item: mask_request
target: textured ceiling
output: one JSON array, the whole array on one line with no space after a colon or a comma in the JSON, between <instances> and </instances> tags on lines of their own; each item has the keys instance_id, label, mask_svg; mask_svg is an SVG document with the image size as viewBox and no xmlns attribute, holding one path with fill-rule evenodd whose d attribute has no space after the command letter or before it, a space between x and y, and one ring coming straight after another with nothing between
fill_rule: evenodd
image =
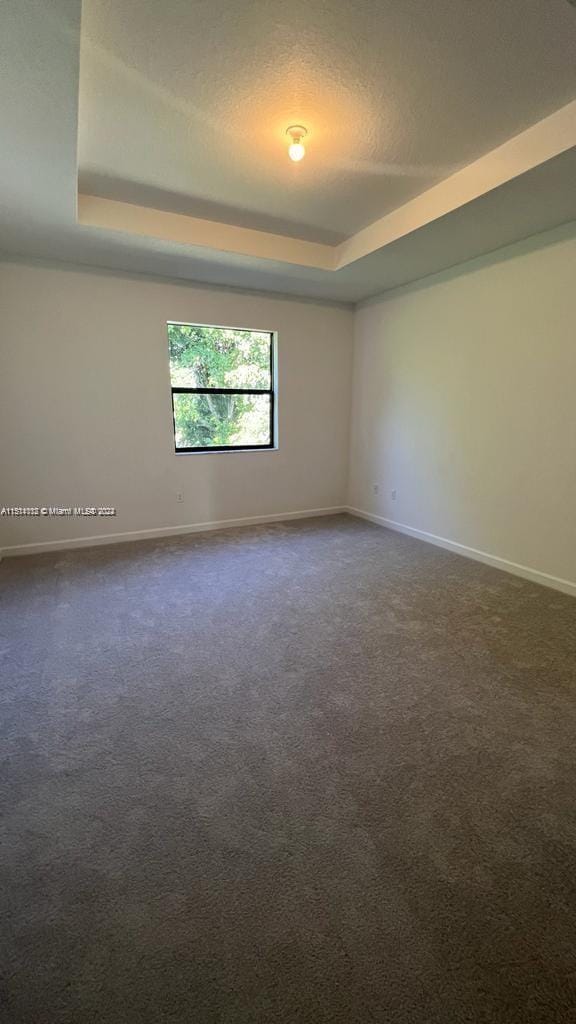
<instances>
[{"instance_id":1,"label":"textured ceiling","mask_svg":"<svg viewBox=\"0 0 576 1024\"><path fill-rule=\"evenodd\" d=\"M358 230L565 104L576 95L576 20L566 0L359 0L263 0L161 0L84 0L82 22L79 147L80 188L83 192L318 241L336 241ZM294 166L286 157L285 128L296 121L310 128L307 157Z\"/></svg>"},{"instance_id":2,"label":"textured ceiling","mask_svg":"<svg viewBox=\"0 0 576 1024\"><path fill-rule=\"evenodd\" d=\"M2 90L0 109L0 258L57 259L92 266L334 301L355 302L576 218L576 141L569 142L575 132L567 125L565 152L534 165L506 183L412 231L335 272L268 258L261 258L192 243L186 244L77 222L79 73L81 0L2 0L0 7L0 71ZM189 23L189 11L197 13L197 28L186 36L186 46L175 38L170 72L151 89L141 83L155 81L152 72L166 45L158 28L159 12L166 13L167 25L172 26L176 4L139 1L131 6L134 28L133 46L140 50L139 15L151 19L148 54L149 67L135 71L130 111L109 109L109 121L88 125L82 102L81 155L92 132L98 149L107 130L110 134L110 153L118 155L123 147L123 159L138 172L131 180L127 167L96 171L110 188L112 179L123 192L117 198L154 207L184 211L229 222L280 231L288 215L293 235L313 238L330 227L328 242L346 233L340 222L322 222L308 212L317 209L315 199L332 180L333 188L325 200L335 207L340 174L346 179L344 143L357 128L348 112L353 101L366 110L374 100L367 101L361 51L357 59L358 89L348 82L331 92L335 120L306 118L313 129L308 156L299 168L319 178L311 186L286 159L282 134L284 114L279 110L278 132L267 123L259 135L255 127L266 100L265 89L249 111L241 85L247 73L236 74L234 95L225 90L230 104L236 101L243 115L253 113L253 136L244 135L235 121L240 143L229 133L233 118L227 115L221 130L212 122L211 135L218 136L224 172L233 176L237 162L240 177L252 197L252 209L232 185L226 193L204 197L187 182L181 187L165 177L153 183L147 173L157 160L163 116L166 121L166 141L176 146L171 163L162 156L167 176L173 168L190 175L189 153L202 153L206 134L202 116L188 117L190 99L180 110L178 123L187 148L180 150L181 141L173 131L174 122L168 114L175 92L169 79L187 75L198 53L198 37L216 67L220 35L230 40L240 25L254 20L253 32L258 34L267 12L277 11L276 4L230 4L227 18L215 22L221 14L220 0L208 4L194 0L179 5L183 26ZM518 66L522 66L523 89L513 88L510 105L501 75L501 97L494 96L491 47L484 53L485 79L475 64L473 95L490 95L492 106L499 107L489 140L482 117L476 134L474 109L453 140L444 120L425 132L430 153L452 152L455 143L462 144L464 128L469 147L459 164L560 106L576 94L572 69L567 67L567 50L576 56L576 11L562 0L497 3L481 0L481 16L467 0L435 0L428 13L421 0L390 0L380 6L406 28L411 26L416 36L426 24L430 51L437 53L434 64L438 77L452 76L454 94L468 89L462 60L458 81L453 70L443 68L435 41L436 34L444 43L447 32L446 10L453 12L454 24L449 31L464 33L464 17L506 27L509 34L516 18L518 37L509 38L508 80L517 82ZM409 186L418 181L418 193L436 177L425 177L420 141L401 125L403 160L379 182L382 194L384 181L397 181L404 200L411 194ZM283 183L280 189L269 179L270 192L253 186L254 160L248 165L250 138L254 153L268 151L267 169L275 159ZM369 134L363 128L357 137L374 152L390 132L391 123L383 109L381 127L377 118ZM118 31L118 21L126 18L125 0L117 0L106 9L112 36L129 43L129 30ZM96 88L106 98L113 68L132 67L130 52L109 60ZM284 19L284 46L296 59L299 51L309 52L290 31L293 7L275 17ZM403 89L410 93L412 75L424 88L419 63L427 49L421 44L403 78ZM318 49L332 46L329 22L324 22L324 37L313 9L309 17ZM349 24L347 13L325 0L322 10L334 14L334 38L344 38L342 24ZM528 76L527 37L533 38L535 24L542 22L542 40ZM381 64L389 60L388 36L380 29ZM337 130L336 116L351 118L348 135ZM327 76L339 80L324 51L321 64ZM466 43L467 60L482 45L475 36ZM356 212L356 201L352 197L340 200L348 215ZM224 86L233 60L216 68ZM87 1L83 10L84 27L88 26L93 5ZM196 110L201 110L200 94L209 97L212 87L205 84L196 99ZM352 9L364 18L371 5L357 4ZM273 97L273 55L267 63ZM243 51L238 45L236 63L242 71ZM442 29L433 31L437 11ZM480 104L484 116L492 115L485 104ZM395 87L396 109L400 101L399 87ZM209 12L214 14L214 23L208 31ZM307 210L295 200L306 197ZM376 210L378 216L387 209L386 202ZM516 121L503 122L513 111ZM430 95L428 111L437 105ZM409 105L403 117L411 121ZM359 176L366 185L371 175ZM315 165L322 152L323 166ZM363 149L362 161L370 160ZM431 75L429 92L436 79ZM455 95L446 102L458 103ZM368 30L364 19L363 39Z\"/></svg>"}]
</instances>

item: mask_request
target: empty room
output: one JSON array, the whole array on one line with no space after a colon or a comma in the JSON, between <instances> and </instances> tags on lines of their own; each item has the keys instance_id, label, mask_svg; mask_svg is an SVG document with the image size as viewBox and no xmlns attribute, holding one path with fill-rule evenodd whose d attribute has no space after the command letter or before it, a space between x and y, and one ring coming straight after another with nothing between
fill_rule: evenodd
<instances>
[{"instance_id":1,"label":"empty room","mask_svg":"<svg viewBox=\"0 0 576 1024\"><path fill-rule=\"evenodd\" d=\"M571 0L161 0L2 0L0 24L0 1020L8 1024L562 1024L576 1019L576 3Z\"/></svg>"}]
</instances>

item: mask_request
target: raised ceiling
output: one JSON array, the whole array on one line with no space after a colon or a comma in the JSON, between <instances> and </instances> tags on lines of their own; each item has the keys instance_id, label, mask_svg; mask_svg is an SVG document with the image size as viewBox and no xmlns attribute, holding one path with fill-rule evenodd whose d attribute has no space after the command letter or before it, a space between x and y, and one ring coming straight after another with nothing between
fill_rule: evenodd
<instances>
[{"instance_id":1,"label":"raised ceiling","mask_svg":"<svg viewBox=\"0 0 576 1024\"><path fill-rule=\"evenodd\" d=\"M576 218L576 11L564 0L511 0L470 5L468 0L294 0L255 0L247 4L209 0L40 0L6 0L0 9L0 59L3 67L0 246L5 255L48 257L105 267L352 302ZM298 166L286 159L285 127L296 120L310 127L308 155Z\"/></svg>"},{"instance_id":2,"label":"raised ceiling","mask_svg":"<svg viewBox=\"0 0 576 1024\"><path fill-rule=\"evenodd\" d=\"M217 0L84 0L82 24L79 153L81 191L217 220L318 241L342 240L566 104L576 95L576 17L563 0L433 0L252 0L248 3ZM308 156L296 166L286 158L286 127L299 122L309 127Z\"/></svg>"}]
</instances>

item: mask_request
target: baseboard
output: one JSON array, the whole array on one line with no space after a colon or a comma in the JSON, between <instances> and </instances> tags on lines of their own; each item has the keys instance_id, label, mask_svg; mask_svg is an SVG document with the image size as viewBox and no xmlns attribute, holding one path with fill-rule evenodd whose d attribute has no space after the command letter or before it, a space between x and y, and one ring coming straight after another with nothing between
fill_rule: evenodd
<instances>
[{"instance_id":1,"label":"baseboard","mask_svg":"<svg viewBox=\"0 0 576 1024\"><path fill-rule=\"evenodd\" d=\"M346 506L331 506L333 507L311 509L190 524L172 527L164 527L110 534L24 544L5 547L0 553L0 557L20 556L86 547L181 535L191 533L223 530L246 526L331 515L346 512Z\"/></svg>"},{"instance_id":2,"label":"baseboard","mask_svg":"<svg viewBox=\"0 0 576 1024\"><path fill-rule=\"evenodd\" d=\"M459 543L353 507L348 506L346 510L349 514L369 521L425 542L433 544L465 557L481 562L495 568L562 592L576 598L576 582L569 581L552 575L467 546Z\"/></svg>"}]
</instances>

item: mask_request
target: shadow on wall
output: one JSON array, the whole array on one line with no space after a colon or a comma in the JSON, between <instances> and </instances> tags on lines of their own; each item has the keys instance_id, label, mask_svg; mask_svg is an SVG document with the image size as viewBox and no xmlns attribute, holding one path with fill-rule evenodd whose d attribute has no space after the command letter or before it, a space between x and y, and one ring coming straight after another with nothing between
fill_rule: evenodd
<instances>
[{"instance_id":1,"label":"shadow on wall","mask_svg":"<svg viewBox=\"0 0 576 1024\"><path fill-rule=\"evenodd\" d=\"M365 307L377 304L387 297L414 294L441 284L475 272L481 269L505 262L553 245L576 239L576 219L545 231L532 235L522 240L489 252L470 260L456 264L438 272L378 294L362 301L358 306Z\"/></svg>"}]
</instances>

